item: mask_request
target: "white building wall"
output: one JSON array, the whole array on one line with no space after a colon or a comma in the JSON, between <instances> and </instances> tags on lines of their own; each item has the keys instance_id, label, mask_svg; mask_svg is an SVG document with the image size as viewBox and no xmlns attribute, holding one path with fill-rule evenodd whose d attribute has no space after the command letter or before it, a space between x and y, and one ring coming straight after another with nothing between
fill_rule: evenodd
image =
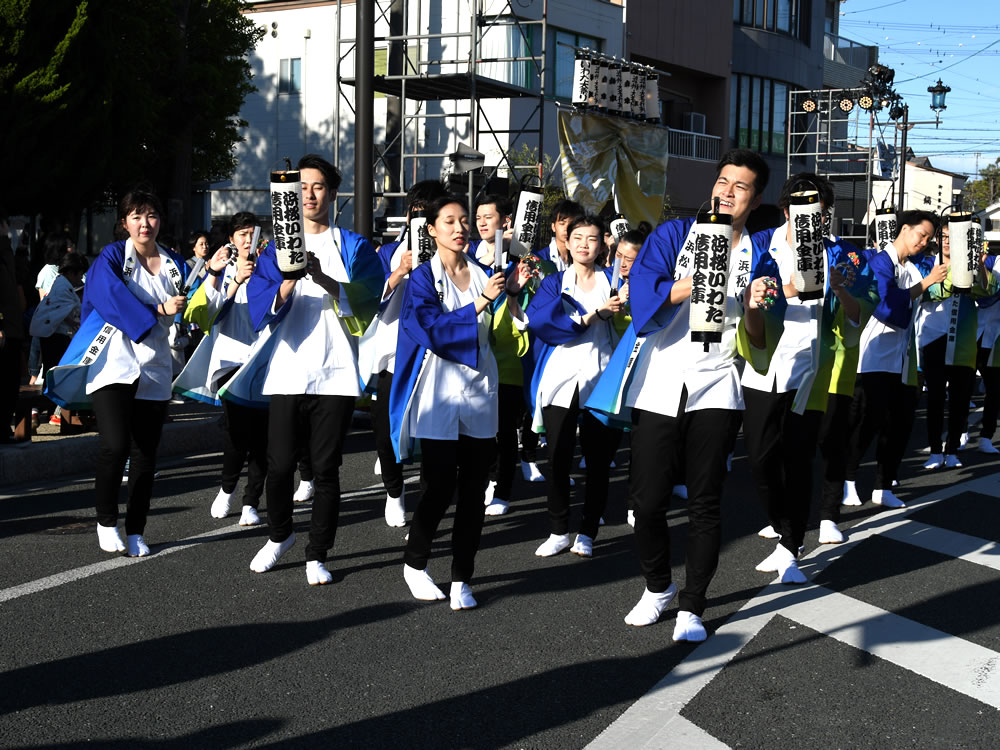
<instances>
[{"instance_id":1,"label":"white building wall","mask_svg":"<svg viewBox=\"0 0 1000 750\"><path fill-rule=\"evenodd\" d=\"M341 194L354 192L354 87L345 84L338 93L336 76L338 52L336 3L277 9L264 7L247 15L267 32L249 59L257 91L247 97L240 115L249 124L240 132L246 140L236 146L237 168L231 180L212 185L208 196L212 218L225 217L244 209L268 215L268 172L283 167L284 156L294 163L304 153L317 152L337 164L344 176ZM622 7L602 0L548 0L548 26L601 38L604 53L622 55ZM496 130L537 128L536 98L520 99L480 99L483 111L478 146L487 155L486 166L499 164L501 149L507 150L517 134L489 135L486 122ZM406 152L413 154L415 138L419 154L447 154L455 151L461 142L474 147L477 139L469 116L412 119L406 133ZM433 34L470 30L472 17L468 0L424 0L410 3L410 14L422 13L421 34ZM428 73L464 72L466 65L448 61L468 59L469 41L452 38L412 41L409 47L422 46L421 59L441 62L420 68ZM451 163L446 157L404 159L404 190L418 180L439 178ZM459 115L470 113L470 103L468 99L405 103L405 114L421 113ZM278 94L279 61L292 58L302 59L302 86L299 94ZM558 154L556 105L550 100L545 105L543 151L557 167ZM385 149L386 97L375 98L375 152ZM341 39L355 38L355 4L344 2L340 33ZM542 0L517 0L516 9L521 17L541 18ZM347 43L342 45L341 77L353 78L354 54ZM535 148L538 135L526 133L516 140L515 151L522 142ZM497 0L487 1L486 14L501 12L505 4ZM379 19L376 26L375 37L388 35L388 21ZM353 210L348 201L341 200L340 209L348 224ZM499 64L483 67L482 74L501 73ZM502 55L493 49L479 49L480 60L485 54ZM380 169L376 177L385 179Z\"/></svg>"}]
</instances>

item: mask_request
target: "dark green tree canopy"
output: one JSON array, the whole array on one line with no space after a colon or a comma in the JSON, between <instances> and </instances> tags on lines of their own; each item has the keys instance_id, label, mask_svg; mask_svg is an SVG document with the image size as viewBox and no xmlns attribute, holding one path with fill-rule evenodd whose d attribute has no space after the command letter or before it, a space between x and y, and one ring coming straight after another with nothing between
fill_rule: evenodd
<instances>
[{"instance_id":1,"label":"dark green tree canopy","mask_svg":"<svg viewBox=\"0 0 1000 750\"><path fill-rule=\"evenodd\" d=\"M150 181L165 197L194 182L227 178L234 168L234 145L239 141L240 109L247 94L253 90L247 57L263 34L243 13L243 0L88 0L0 0L0 141L6 173L0 203L9 213L73 215L88 204L113 197L138 180ZM178 180L178 163L184 165L182 179Z\"/></svg>"}]
</instances>

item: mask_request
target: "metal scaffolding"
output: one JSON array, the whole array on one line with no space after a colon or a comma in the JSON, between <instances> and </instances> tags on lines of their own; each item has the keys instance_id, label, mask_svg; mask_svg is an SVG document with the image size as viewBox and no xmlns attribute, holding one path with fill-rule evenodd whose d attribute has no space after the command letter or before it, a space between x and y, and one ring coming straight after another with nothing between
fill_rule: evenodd
<instances>
[{"instance_id":1,"label":"metal scaffolding","mask_svg":"<svg viewBox=\"0 0 1000 750\"><path fill-rule=\"evenodd\" d=\"M424 148L421 141L429 121L436 119L446 121L450 132L469 131L472 149L481 153L488 146L500 152L499 162L481 170L483 186L504 167L510 175L536 166L515 165L510 157L514 147L536 141L539 162L543 162L543 144L546 72L547 0L540 0L540 18L527 18L515 11L510 0L373 0L375 31L388 29L388 33L374 34L374 47L387 49L385 74L374 75L370 84L349 72L360 40L369 38L360 27L353 38L343 34L342 0L337 0L335 125L347 111L356 115L349 86L358 97L371 90L388 96L385 148L375 148L371 172L367 180L355 174L355 193L340 193L338 212L352 199L377 201L381 199L399 204L409 188L419 177L421 160L446 160L453 154ZM518 125L512 121L506 129L494 127L479 101L485 99L535 99L534 105ZM513 47L526 49L528 54L483 56L483 37L492 30L511 36ZM514 65L525 65L530 70L528 86L516 85L490 74L486 67L513 69ZM375 135L370 132L352 132L359 154ZM455 102L452 111L429 111L428 102ZM473 172L468 173L468 194L470 207L477 194ZM334 141L334 158L340 164L342 139L339 132ZM431 31L432 22L443 30Z\"/></svg>"},{"instance_id":2,"label":"metal scaffolding","mask_svg":"<svg viewBox=\"0 0 1000 750\"><path fill-rule=\"evenodd\" d=\"M856 89L789 90L788 110L786 178L792 175L794 159L804 161L813 172L830 180L834 187L841 230L838 235L862 247L867 244L867 229L865 221L871 202L873 182L884 178L874 175L877 159L875 131L878 126L874 113L862 109L855 104L862 91ZM841 101L851 101L852 110L846 112L839 106ZM810 101L809 112L802 105Z\"/></svg>"}]
</instances>

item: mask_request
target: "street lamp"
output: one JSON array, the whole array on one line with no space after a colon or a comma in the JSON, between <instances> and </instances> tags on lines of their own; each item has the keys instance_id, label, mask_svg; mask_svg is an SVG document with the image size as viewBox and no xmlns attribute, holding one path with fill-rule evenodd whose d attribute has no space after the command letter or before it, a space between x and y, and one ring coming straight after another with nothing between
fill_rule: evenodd
<instances>
[{"instance_id":1,"label":"street lamp","mask_svg":"<svg viewBox=\"0 0 1000 750\"><path fill-rule=\"evenodd\" d=\"M940 113L946 109L945 98L947 93L951 91L950 87L943 85L940 77L935 86L928 87L927 91L932 95L932 102L930 106L935 113L936 117L936 127L940 120Z\"/></svg>"}]
</instances>

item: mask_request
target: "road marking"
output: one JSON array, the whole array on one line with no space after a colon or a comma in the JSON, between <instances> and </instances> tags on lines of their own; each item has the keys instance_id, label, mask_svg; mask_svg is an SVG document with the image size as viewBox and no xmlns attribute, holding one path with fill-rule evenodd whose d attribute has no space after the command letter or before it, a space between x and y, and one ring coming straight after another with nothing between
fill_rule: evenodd
<instances>
[{"instance_id":1,"label":"road marking","mask_svg":"<svg viewBox=\"0 0 1000 750\"><path fill-rule=\"evenodd\" d=\"M192 548L209 540L215 540L221 536L235 535L260 526L244 527L234 524L207 531L175 542L169 542L155 547L155 553L146 558L132 558L119 555L101 562L87 565L0 590L0 604L25 596L37 593L103 573L141 562L151 562L173 553ZM341 494L342 501L356 499L384 492L384 486L381 482L362 489ZM310 505L305 504L294 509L293 514L304 513L310 511ZM418 482L420 478L411 478Z\"/></svg>"},{"instance_id":2,"label":"road marking","mask_svg":"<svg viewBox=\"0 0 1000 750\"><path fill-rule=\"evenodd\" d=\"M780 615L1000 710L1000 653L819 586L788 587L774 581L753 598L587 746L588 750L615 750L620 747L653 748L695 748L711 750L726 746L679 713L776 614ZM911 521L907 516L914 510L970 490L1000 498L1000 475L993 475L946 487L909 502L906 508L882 512L849 529L847 542L839 545L821 545L803 558L799 566L811 578L872 535L882 535L1000 571L993 542Z\"/></svg>"}]
</instances>

